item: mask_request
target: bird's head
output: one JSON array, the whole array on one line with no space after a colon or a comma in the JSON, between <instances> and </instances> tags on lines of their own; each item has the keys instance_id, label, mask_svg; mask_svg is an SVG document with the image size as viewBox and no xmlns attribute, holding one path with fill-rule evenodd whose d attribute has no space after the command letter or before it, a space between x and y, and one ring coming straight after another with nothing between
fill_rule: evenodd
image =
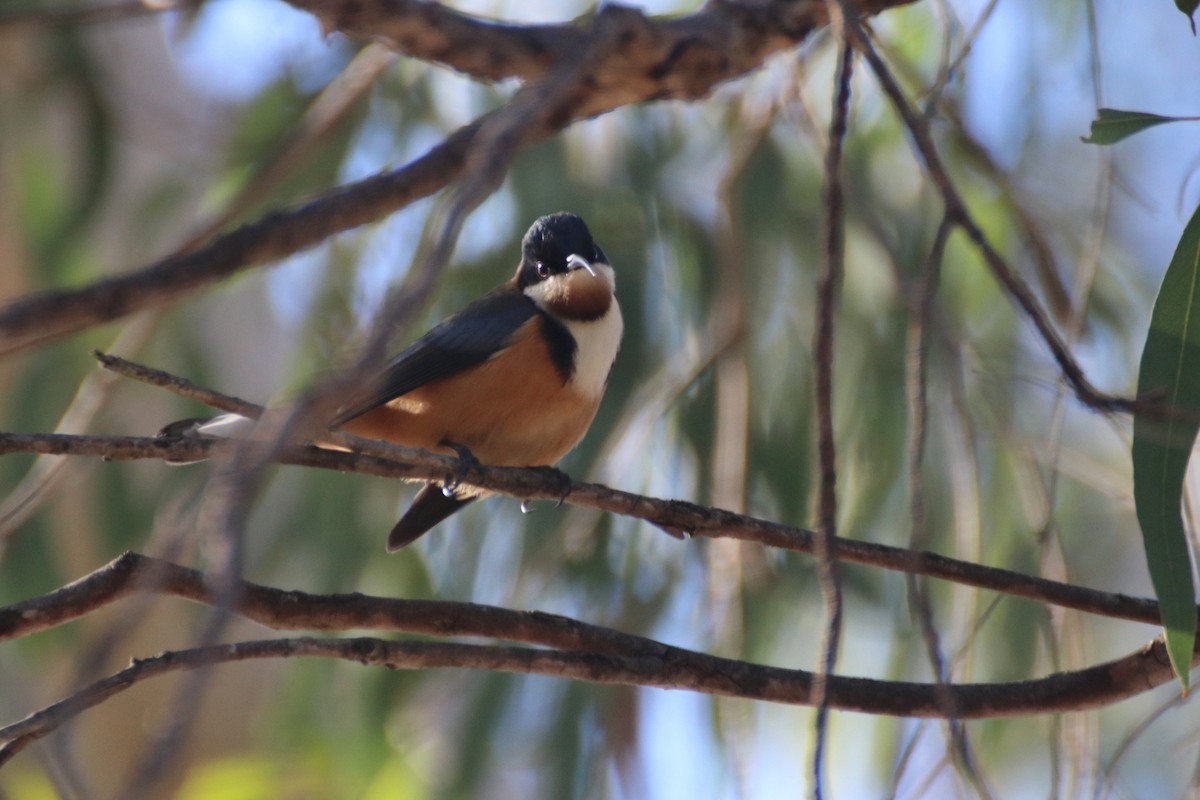
<instances>
[{"instance_id":1,"label":"bird's head","mask_svg":"<svg viewBox=\"0 0 1200 800\"><path fill-rule=\"evenodd\" d=\"M609 310L613 302L615 287L615 274L604 253L594 241L583 219L573 214L562 212L538 218L526 234L522 243L522 257L515 278L518 288L544 310L564 320L590 321L603 317Z\"/></svg>"}]
</instances>

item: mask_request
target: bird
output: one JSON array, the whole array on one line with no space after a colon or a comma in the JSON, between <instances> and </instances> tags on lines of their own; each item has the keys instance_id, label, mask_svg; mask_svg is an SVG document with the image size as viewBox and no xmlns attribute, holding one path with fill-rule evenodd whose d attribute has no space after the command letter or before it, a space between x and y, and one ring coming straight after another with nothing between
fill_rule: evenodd
<instances>
[{"instance_id":1,"label":"bird","mask_svg":"<svg viewBox=\"0 0 1200 800\"><path fill-rule=\"evenodd\" d=\"M588 431L604 394L620 345L624 325L616 294L615 272L582 219L573 213L561 212L537 218L522 239L520 259L513 277L431 329L388 361L377 380L337 412L329 427L371 439L458 456L465 466L476 461L495 466L525 467L552 466L576 446ZM450 479L426 483L388 535L387 551L398 551L486 492ZM198 435L218 435L229 426L229 414L195 428Z\"/></svg>"}]
</instances>

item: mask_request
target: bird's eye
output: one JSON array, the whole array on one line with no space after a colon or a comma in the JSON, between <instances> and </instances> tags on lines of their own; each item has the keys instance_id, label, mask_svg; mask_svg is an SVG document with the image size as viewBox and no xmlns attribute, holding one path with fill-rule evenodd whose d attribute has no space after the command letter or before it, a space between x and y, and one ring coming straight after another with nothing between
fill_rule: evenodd
<instances>
[{"instance_id":1,"label":"bird's eye","mask_svg":"<svg viewBox=\"0 0 1200 800\"><path fill-rule=\"evenodd\" d=\"M539 277L545 278L550 275L550 267L545 262L539 261L536 264L536 271Z\"/></svg>"}]
</instances>

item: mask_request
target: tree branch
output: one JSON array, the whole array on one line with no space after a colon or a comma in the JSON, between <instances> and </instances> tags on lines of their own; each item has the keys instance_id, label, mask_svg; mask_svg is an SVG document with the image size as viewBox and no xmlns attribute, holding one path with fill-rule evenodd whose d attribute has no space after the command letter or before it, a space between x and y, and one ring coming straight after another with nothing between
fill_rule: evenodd
<instances>
[{"instance_id":1,"label":"tree branch","mask_svg":"<svg viewBox=\"0 0 1200 800\"><path fill-rule=\"evenodd\" d=\"M1159 611L1155 601L1091 589L968 562L932 553L850 539L839 539L837 557L842 561L927 576L1098 615L1160 625ZM669 532L681 531L704 538L731 538L796 552L813 553L815 532L685 501L652 498L592 483L571 481L566 503L642 519ZM85 436L0 433L0 455L19 453L94 456L116 461L149 459L187 461L232 457L238 442L214 439ZM371 454L341 452L310 447L292 449L282 454L278 462L402 480L440 480L461 466L455 458L356 438ZM562 496L558 477L540 468L478 467L469 469L465 482L513 497L532 500L559 500Z\"/></svg>"},{"instance_id":2,"label":"tree branch","mask_svg":"<svg viewBox=\"0 0 1200 800\"><path fill-rule=\"evenodd\" d=\"M169 256L150 265L78 288L53 290L26 296L0 308L0 355L122 317L142 309L168 304L188 293L257 264L268 263L316 245L328 237L375 220L439 190L462 173L468 148L479 126L475 123L460 129L423 156L400 169L350 184L292 209L273 212L186 253Z\"/></svg>"},{"instance_id":3,"label":"tree branch","mask_svg":"<svg viewBox=\"0 0 1200 800\"><path fill-rule=\"evenodd\" d=\"M354 595L318 596L241 583L233 612L276 628L309 627L323 630L365 628L427 633L440 636L475 635L552 645L559 649L382 640L368 637L337 639L294 638L212 645L134 660L130 666L0 730L0 766L23 747L84 711L150 677L214 664L260 658L325 657L399 669L464 668L547 675L592 682L690 690L709 694L800 705L812 703L813 673L766 666L703 654L559 616L447 601L414 601ZM931 684L827 675L826 692L830 708L892 716L938 717L945 713L945 693L951 691L959 718L983 718L1081 710L1110 704L1174 679L1163 645L1157 640L1133 654L1089 668L1027 681L961 685ZM58 591L0 610L0 619L62 623L137 591L161 592L211 604L215 599L204 574L177 565L130 553Z\"/></svg>"},{"instance_id":4,"label":"tree branch","mask_svg":"<svg viewBox=\"0 0 1200 800\"><path fill-rule=\"evenodd\" d=\"M828 21L824 0L769 0L760 4L728 0L707 3L701 11L677 17L649 18L633 7L605 4L599 11L574 23L547 25L515 25L477 18L425 0L287 0L291 4L316 16L328 30L337 30L355 39L381 39L407 56L444 65L481 80L496 81L515 78L529 83L543 79L557 64L574 59L592 38L615 30L614 46L596 66L600 84L586 91L595 91L587 117L627 103L653 99L698 99L707 95L718 83L737 78L759 67L768 56L796 45ZM871 15L915 0L873 0L859 4L862 12Z\"/></svg>"},{"instance_id":5,"label":"tree branch","mask_svg":"<svg viewBox=\"0 0 1200 800\"><path fill-rule=\"evenodd\" d=\"M837 551L838 547L837 460L833 410L835 325L844 270L844 196L842 182L842 159L847 130L854 52L841 33L843 15L853 10L828 0L827 4L833 16L839 44L828 142L824 159L823 198L825 210L821 228L822 260L817 286L817 307L813 342L814 378L819 476L818 503L818 534L815 539L818 573L825 612L825 621L819 665L814 684L816 704L812 750L812 797L816 800L823 798L823 770L829 706L826 690L827 678L834 673L839 653L843 624L844 605Z\"/></svg>"},{"instance_id":6,"label":"tree branch","mask_svg":"<svg viewBox=\"0 0 1200 800\"><path fill-rule=\"evenodd\" d=\"M240 616L275 630L345 631L350 629L392 631L439 636L482 636L575 651L631 655L660 655L675 648L647 639L552 614L519 611L473 603L369 597L358 593L315 595L240 581L232 609ZM204 573L146 555L126 552L93 572L53 592L0 609L0 641L25 636L60 625L136 593L166 594L213 606L217 599L212 582Z\"/></svg>"},{"instance_id":7,"label":"tree branch","mask_svg":"<svg viewBox=\"0 0 1200 800\"><path fill-rule=\"evenodd\" d=\"M98 350L93 350L92 354L104 369L121 376L152 385L220 410L254 418L258 418L264 412L262 406L237 397L206 388L187 379Z\"/></svg>"},{"instance_id":8,"label":"tree branch","mask_svg":"<svg viewBox=\"0 0 1200 800\"><path fill-rule=\"evenodd\" d=\"M431 151L402 168L350 184L294 208L273 213L216 238L201 247L83 287L53 290L23 297L0 308L0 355L109 321L138 310L168 304L186 294L258 264L271 262L311 247L333 235L383 217L441 189L463 176L469 151L482 126L504 108L456 131ZM518 59L531 78L541 78L554 63L574 64L582 40L594 54L553 111L522 132L519 148L556 134L574 121L593 117L625 105L663 98L698 99L719 84L757 68L768 55L798 43L824 22L824 0L776 1L759 6L722 1L684 18L649 20L638 11L607 5L586 28L547 27L565 38L544 68L533 69L530 58ZM502 53L548 36L541 33L520 34L524 27L495 25L457 15L436 4L394 0L385 3L360 0L298 0L293 4L314 12L352 36L383 36L360 21L368 20L385 27L384 18L421 34L397 34L419 57L473 48L442 48L433 32L441 22L465 36L486 38L494 47L478 49L503 61ZM908 3L913 0L875 0L864 7L865 14Z\"/></svg>"},{"instance_id":9,"label":"tree branch","mask_svg":"<svg viewBox=\"0 0 1200 800\"><path fill-rule=\"evenodd\" d=\"M915 147L944 203L946 216L961 228L981 255L994 277L1031 322L1049 350L1064 378L1081 402L1095 410L1131 412L1138 407L1138 401L1101 392L1090 381L1055 328L1029 285L994 248L970 212L946 170L931 136L926 120L912 107L896 79L881 58L857 20L848 20L846 28L848 37L857 51L862 53L912 138ZM1160 409L1165 413L1174 414L1173 409Z\"/></svg>"}]
</instances>

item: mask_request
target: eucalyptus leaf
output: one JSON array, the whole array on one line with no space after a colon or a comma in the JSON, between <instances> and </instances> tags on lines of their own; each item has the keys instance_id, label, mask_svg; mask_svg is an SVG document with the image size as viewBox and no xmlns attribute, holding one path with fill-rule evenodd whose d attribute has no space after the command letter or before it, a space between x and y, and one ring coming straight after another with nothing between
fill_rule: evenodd
<instances>
[{"instance_id":1,"label":"eucalyptus leaf","mask_svg":"<svg viewBox=\"0 0 1200 800\"><path fill-rule=\"evenodd\" d=\"M1200 0L1175 0L1176 7L1188 17L1193 35L1196 35L1196 26L1194 16L1195 12L1200 5Z\"/></svg>"},{"instance_id":2,"label":"eucalyptus leaf","mask_svg":"<svg viewBox=\"0 0 1200 800\"><path fill-rule=\"evenodd\" d=\"M1196 117L1172 117L1153 114L1147 112L1100 108L1096 119L1092 122L1090 135L1081 140L1086 143L1105 145L1113 144L1151 127L1166 123L1180 121L1196 121Z\"/></svg>"},{"instance_id":3,"label":"eucalyptus leaf","mask_svg":"<svg viewBox=\"0 0 1200 800\"><path fill-rule=\"evenodd\" d=\"M1186 691L1197 618L1190 557L1181 511L1184 476L1200 424L1142 408L1134 417L1132 454L1135 503L1151 578L1159 603L1169 656L1181 684ZM1200 413L1200 208L1185 227L1156 299L1139 371L1138 396L1163 408Z\"/></svg>"}]
</instances>

